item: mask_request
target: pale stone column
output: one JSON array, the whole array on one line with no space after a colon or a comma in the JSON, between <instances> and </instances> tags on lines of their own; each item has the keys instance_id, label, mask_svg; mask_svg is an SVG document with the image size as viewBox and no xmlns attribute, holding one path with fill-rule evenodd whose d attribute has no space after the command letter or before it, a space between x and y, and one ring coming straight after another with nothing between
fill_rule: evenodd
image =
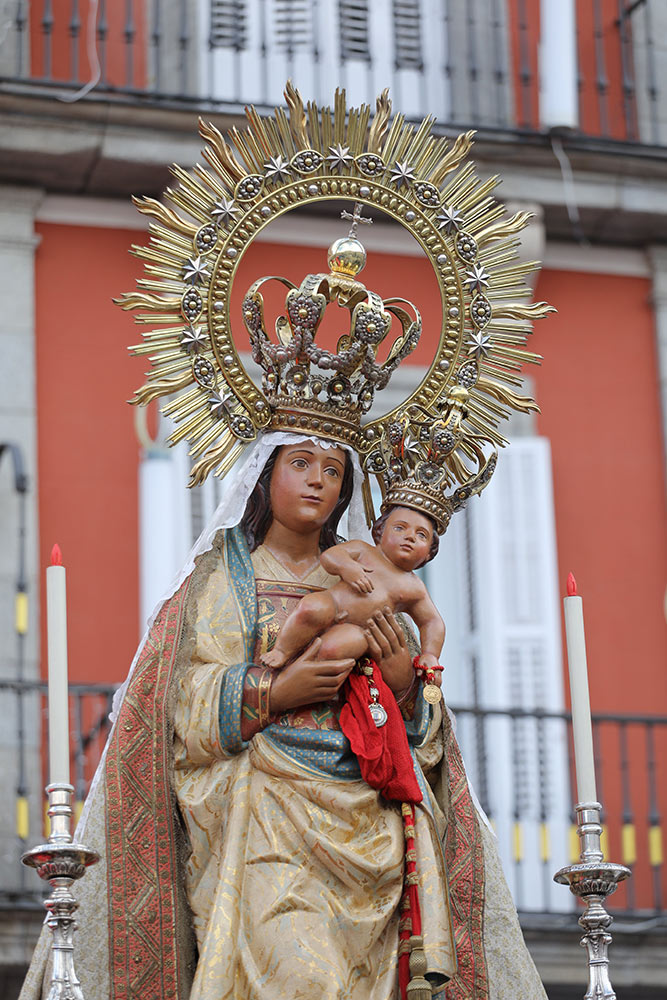
<instances>
[{"instance_id":1,"label":"pale stone column","mask_svg":"<svg viewBox=\"0 0 667 1000\"><path fill-rule=\"evenodd\" d=\"M38 241L34 229L35 212L43 197L40 190L0 185L0 442L16 444L21 451L29 489L26 502L26 569L28 600L28 630L24 640L23 677L29 681L39 676L39 591L36 429L37 423L35 369L35 294L34 255ZM18 677L19 665L14 610L18 563L19 498L14 488L14 474L11 457L5 449L0 465L0 679L12 681ZM18 777L18 723L17 694L0 688L0 772L2 776L3 808L0 812L0 884L3 888L40 887L40 882L18 862L20 848L16 833L15 796ZM43 788L38 754L40 740L38 702L36 694L23 697L25 737L25 779L31 803L28 843L32 847L41 840Z\"/></svg>"}]
</instances>

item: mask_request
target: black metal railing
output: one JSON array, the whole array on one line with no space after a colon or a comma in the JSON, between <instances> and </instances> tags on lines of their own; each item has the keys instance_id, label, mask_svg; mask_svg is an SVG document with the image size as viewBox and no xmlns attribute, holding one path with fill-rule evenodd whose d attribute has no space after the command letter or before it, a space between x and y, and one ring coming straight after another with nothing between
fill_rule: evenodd
<instances>
[{"instance_id":1,"label":"black metal railing","mask_svg":"<svg viewBox=\"0 0 667 1000\"><path fill-rule=\"evenodd\" d=\"M458 736L472 785L496 835L506 874L519 910L554 915L575 907L571 894L551 880L556 869L577 859L578 847L572 806L574 781L569 713L537 710L454 708ZM634 875L609 901L610 908L628 915L666 917L667 891L663 859L663 820L667 806L667 716L600 714L593 717L598 793L603 805L605 857L629 865ZM0 699L4 707L4 746L22 737L22 757L26 762L20 789L18 767L5 766L2 781L5 803L16 802L17 827L13 822L13 810L8 808L0 825L0 903L16 897L41 899L42 886L19 862L21 852L39 842L46 832L43 785L47 764L41 747L46 747L46 684L39 682L0 681ZM110 728L108 717L115 688L105 684L70 685L71 772L78 812L82 806ZM20 732L13 723L17 718L21 717L30 724ZM8 757L16 763L20 756L15 752Z\"/></svg>"},{"instance_id":2,"label":"black metal railing","mask_svg":"<svg viewBox=\"0 0 667 1000\"><path fill-rule=\"evenodd\" d=\"M577 861L579 850L573 806L576 786L569 713L543 710L468 708L454 708L459 740L471 781L483 808L497 832L505 869L519 909L546 912L567 907L567 893L550 881L557 867ZM632 914L666 914L667 882L664 866L664 840L663 823L667 806L667 716L601 713L593 716L593 726L598 796L603 806L603 848L606 858L628 865L634 874L608 902L609 908Z\"/></svg>"},{"instance_id":3,"label":"black metal railing","mask_svg":"<svg viewBox=\"0 0 667 1000\"><path fill-rule=\"evenodd\" d=\"M492 0L484 4L445 0L434 10L421 0L393 0L387 7L364 0L214 0L138 0L56 3L51 0L18 0L7 12L0 49L0 76L3 83L57 91L66 101L87 93L123 100L236 111L249 102L264 108L280 102L284 80L290 76L309 95L328 104L335 86L345 85L353 102L370 101L388 84L398 105L413 119L431 113L452 126L535 132L540 130L538 100L538 38L534 2L519 0L515 6ZM666 70L655 40L665 28L663 0L593 0L592 5L579 5L577 36L580 133L584 136L667 147Z\"/></svg>"}]
</instances>

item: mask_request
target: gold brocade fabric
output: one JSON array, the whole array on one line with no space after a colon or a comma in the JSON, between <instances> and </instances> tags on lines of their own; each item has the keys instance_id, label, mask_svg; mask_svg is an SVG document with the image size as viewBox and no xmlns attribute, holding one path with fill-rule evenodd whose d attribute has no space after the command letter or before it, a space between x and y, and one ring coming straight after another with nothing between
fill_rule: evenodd
<instances>
[{"instance_id":1,"label":"gold brocade fabric","mask_svg":"<svg viewBox=\"0 0 667 1000\"><path fill-rule=\"evenodd\" d=\"M400 890L403 848L395 811L358 779L338 728L303 726L287 714L246 747L241 740L239 703L245 667L277 621L265 592L277 590L282 615L298 588L328 585L320 570L302 581L279 581L285 570L262 549L250 559L237 530L220 535L183 586L163 607L139 656L88 800L78 837L102 857L76 885L78 928L74 937L75 965L86 1000L296 1000L396 1000L396 903ZM417 845L428 965L435 977L433 1000L547 1000L537 972L527 951L491 833L476 814L451 721L436 708L427 734L412 727L422 741L415 751L433 790L416 813ZM47 1000L51 987L51 929L44 925L19 1000ZM453 966L449 917L456 942L456 971L448 985L436 984ZM193 929L201 950L197 965Z\"/></svg>"},{"instance_id":2,"label":"gold brocade fabric","mask_svg":"<svg viewBox=\"0 0 667 1000\"><path fill-rule=\"evenodd\" d=\"M225 589L214 573L197 603L195 647L191 667L182 678L176 713L176 791L193 849L187 868L187 887L200 953L190 1000L395 1000L397 993L398 908L403 886L404 841L399 807L386 803L360 779L348 780L320 774L309 756L292 755L267 735L259 734L243 752L225 757L217 737L219 691L226 668L243 659L239 637L230 626ZM427 958L436 981L443 982L455 969L443 856L434 819L426 808L418 809L417 831ZM275 579L286 572L263 546L251 557L259 588L257 652L274 637L276 619L281 622L305 588L328 586L332 580L318 567L300 583ZM279 720L279 728L330 730L337 720L316 706L310 711L291 713Z\"/></svg>"}]
</instances>

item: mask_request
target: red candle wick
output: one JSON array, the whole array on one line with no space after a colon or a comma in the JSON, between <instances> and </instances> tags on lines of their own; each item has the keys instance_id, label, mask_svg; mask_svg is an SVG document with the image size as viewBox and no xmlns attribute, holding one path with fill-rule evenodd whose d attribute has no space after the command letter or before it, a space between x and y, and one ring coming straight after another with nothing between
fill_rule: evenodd
<instances>
[{"instance_id":1,"label":"red candle wick","mask_svg":"<svg viewBox=\"0 0 667 1000\"><path fill-rule=\"evenodd\" d=\"M577 596L577 587L576 580L572 572L569 572L567 579L567 583L566 587L568 597Z\"/></svg>"},{"instance_id":2,"label":"red candle wick","mask_svg":"<svg viewBox=\"0 0 667 1000\"><path fill-rule=\"evenodd\" d=\"M51 565L58 566L63 566L62 557L62 553L60 548L57 543L53 545L51 553Z\"/></svg>"}]
</instances>

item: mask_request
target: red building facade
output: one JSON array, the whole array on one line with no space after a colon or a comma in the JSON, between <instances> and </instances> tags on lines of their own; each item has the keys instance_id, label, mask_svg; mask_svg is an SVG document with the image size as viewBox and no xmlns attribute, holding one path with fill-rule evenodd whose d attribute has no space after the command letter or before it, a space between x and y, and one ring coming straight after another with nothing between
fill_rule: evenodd
<instances>
[{"instance_id":1,"label":"red building facade","mask_svg":"<svg viewBox=\"0 0 667 1000\"><path fill-rule=\"evenodd\" d=\"M146 452L137 435L134 410L125 403L143 380L144 364L126 352L141 334L111 300L134 287L142 269L129 250L146 239L143 221L129 206L129 193L159 195L169 181L166 164L173 160L190 167L199 157L196 116L212 117L221 129L240 123L243 102L271 105L288 73L321 101L338 83L347 85L352 101L370 100L387 82L410 118L434 112L447 135L476 126L479 173L504 177L497 196L537 212L526 252L544 260L533 294L559 310L536 328L531 345L545 360L528 375L541 411L535 421L510 427L516 451L542 441L554 533L548 564L536 553L531 572L553 578L550 617L540 639L550 650L552 700L459 700L464 712L516 707L564 714L570 701L557 598L571 569L584 596L591 694L610 857L633 864L634 882L614 898L628 922L650 920L656 938L619 937L628 970L650 944L650 973L618 979L649 1000L667 964L662 818L667 806L667 631L665 627L665 419L667 395L667 127L658 97L667 93L664 51L656 41L667 21L656 0L637 5L568 3L576 17L577 37L546 40L576 54L578 80L546 82L576 93L575 122L544 121L545 83L539 86L540 3L508 0L494 19L456 0L443 5L437 33L422 2L415 6L413 30L422 58L415 60L395 24L378 20L379 5L367 4L366 34L347 38L344 4L305 5L307 22L328 44L292 32L293 49L283 44L278 4L241 3L234 35L215 20L216 3L176 5L108 5L108 22L97 21L94 47L86 40L86 17L74 32L66 4L32 5L25 25L14 24L0 48L0 119L11 137L0 159L0 201L11 225L0 242L2 288L11 307L0 321L11 365L4 392L4 436L25 448L31 482L29 591L31 598L25 665L9 656L0 679L46 677L43 576L53 541L60 543L68 571L70 681L75 685L115 686L125 675L144 626L146 538L140 495ZM374 225L364 282L384 295L403 294L419 305L425 332L411 365L426 365L442 320L430 266L388 227ZM308 216L252 245L237 279L235 317L246 286L258 275L281 273L297 281L322 267L336 218ZM569 824L567 748L562 751L560 815L546 852L536 844L544 823L537 798L515 808L504 859L519 883L533 863L547 880L568 846L553 841ZM541 970L559 998L581 979L581 959L557 948L565 903L543 905L518 896ZM3 604L12 604L15 513L11 484L1 481ZM92 739L85 752L73 721L72 755L82 796L101 743ZM9 862L0 880L0 902L11 906L35 886L17 885ZM36 763L31 772L31 843L39 835L41 774ZM88 733L99 721L101 708L83 699L80 720ZM455 657L480 639L452 629ZM177 546L183 549L197 528L192 506ZM0 830L10 856L17 840L11 816ZM478 580L484 561L477 553L466 571L466 587ZM500 622L500 597L491 595L481 614ZM487 654L481 681L506 667ZM470 743L469 765L480 781L479 744ZM18 793L12 751L6 771L10 796ZM8 650L15 627L7 614L0 622ZM42 731L44 710L34 702L32 721ZM493 793L485 803L503 836L503 818L493 816ZM453 690L463 698L464 681L453 678ZM54 20L47 32L44 12L51 5ZM91 91L70 99L99 75ZM514 559L511 536L501 542ZM517 778L508 764L507 787Z\"/></svg>"}]
</instances>

